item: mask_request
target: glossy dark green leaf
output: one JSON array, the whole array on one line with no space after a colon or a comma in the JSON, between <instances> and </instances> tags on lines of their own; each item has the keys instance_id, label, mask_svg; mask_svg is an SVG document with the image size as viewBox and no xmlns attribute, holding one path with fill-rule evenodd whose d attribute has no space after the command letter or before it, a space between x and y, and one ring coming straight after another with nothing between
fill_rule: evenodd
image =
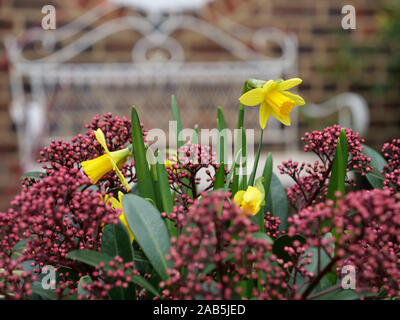
<instances>
[{"instance_id":1,"label":"glossy dark green leaf","mask_svg":"<svg viewBox=\"0 0 400 320\"><path fill-rule=\"evenodd\" d=\"M267 212L271 212L271 215L275 217L280 217L281 222L280 226L280 230L287 230L288 222L287 224L288 210L288 203L285 189L276 174L272 173L269 191L268 196L266 201L265 210Z\"/></svg>"},{"instance_id":2,"label":"glossy dark green leaf","mask_svg":"<svg viewBox=\"0 0 400 320\"><path fill-rule=\"evenodd\" d=\"M169 234L165 222L160 213L150 202L138 196L130 194L123 197L122 201L126 219L135 237L135 241L137 241L149 261L160 276L164 280L168 279L167 270L169 265L164 256L169 252L170 244Z\"/></svg>"},{"instance_id":3,"label":"glossy dark green leaf","mask_svg":"<svg viewBox=\"0 0 400 320\"><path fill-rule=\"evenodd\" d=\"M33 294L35 294L41 297L42 299L47 300L57 300L58 298L58 296L54 290L49 289L47 290L42 287L41 283L37 282L33 284L32 283L31 289Z\"/></svg>"},{"instance_id":4,"label":"glossy dark green leaf","mask_svg":"<svg viewBox=\"0 0 400 320\"><path fill-rule=\"evenodd\" d=\"M275 240L273 246L273 253L277 255L277 257L284 260L284 261L288 261L292 259L290 257L288 254L284 249L287 246L292 246L293 242L296 240L300 241L301 243L305 243L305 239L303 236L299 235L295 235L294 237L290 237L287 235L283 235Z\"/></svg>"},{"instance_id":5,"label":"glossy dark green leaf","mask_svg":"<svg viewBox=\"0 0 400 320\"><path fill-rule=\"evenodd\" d=\"M264 232L256 232L252 234L254 235L252 236L256 239L258 239L265 240L267 243L272 245L274 242L271 237L270 237Z\"/></svg>"},{"instance_id":6,"label":"glossy dark green leaf","mask_svg":"<svg viewBox=\"0 0 400 320\"><path fill-rule=\"evenodd\" d=\"M135 275L131 276L131 281L136 284L152 293L155 296L160 297L160 294L154 286L145 279L142 277L138 275Z\"/></svg>"},{"instance_id":7,"label":"glossy dark green leaf","mask_svg":"<svg viewBox=\"0 0 400 320\"><path fill-rule=\"evenodd\" d=\"M90 250L84 249L86 250L74 250L69 253L67 257L70 259L79 261L80 262L87 264L94 267L99 267L99 266L101 262L105 264L106 265L115 258L113 258L113 257L101 252Z\"/></svg>"},{"instance_id":8,"label":"glossy dark green leaf","mask_svg":"<svg viewBox=\"0 0 400 320\"><path fill-rule=\"evenodd\" d=\"M105 226L103 231L101 248L101 252L106 254L112 257L119 256L125 261L123 262L129 262L134 260L134 255L132 245L130 238L129 233L125 226L119 221L119 223L115 225L113 224L109 224Z\"/></svg>"},{"instance_id":9,"label":"glossy dark green leaf","mask_svg":"<svg viewBox=\"0 0 400 320\"><path fill-rule=\"evenodd\" d=\"M131 116L132 124L131 122L132 130L132 141L133 155L135 163L136 175L140 195L145 198L150 198L156 201L155 193L152 180L149 169L149 165L146 156L146 151L144 143L143 134L139 118L135 107L133 105Z\"/></svg>"},{"instance_id":10,"label":"glossy dark green leaf","mask_svg":"<svg viewBox=\"0 0 400 320\"><path fill-rule=\"evenodd\" d=\"M348 153L347 138L342 136L342 132L339 138L338 137L337 145L332 167L331 175L328 187L327 195L327 199L330 199L336 201L335 193L338 191L344 196L345 194L345 179L347 172L347 165Z\"/></svg>"},{"instance_id":11,"label":"glossy dark green leaf","mask_svg":"<svg viewBox=\"0 0 400 320\"><path fill-rule=\"evenodd\" d=\"M241 141L242 145L241 149L242 149L241 169L242 170L240 183L239 190L246 190L247 188L247 152L246 133L244 129L242 127L241 131L242 135Z\"/></svg>"},{"instance_id":12,"label":"glossy dark green leaf","mask_svg":"<svg viewBox=\"0 0 400 320\"><path fill-rule=\"evenodd\" d=\"M373 170L370 172L366 174L366 178L373 188L377 188L382 189L384 185L383 182L385 177L381 174L381 170L382 172L384 166L387 165L387 162L380 153L373 149L365 145L363 145L364 149L363 148L363 153L371 159L370 165L373 166Z\"/></svg>"},{"instance_id":13,"label":"glossy dark green leaf","mask_svg":"<svg viewBox=\"0 0 400 320\"><path fill-rule=\"evenodd\" d=\"M264 181L265 201L267 201L267 199L270 189L273 171L273 161L272 154L270 153L268 153L266 161L264 166L263 173Z\"/></svg>"},{"instance_id":14,"label":"glossy dark green leaf","mask_svg":"<svg viewBox=\"0 0 400 320\"><path fill-rule=\"evenodd\" d=\"M84 296L88 294L88 291L82 287L83 284L88 285L92 284L93 282L93 281L90 276L86 275L86 276L81 277L78 284L78 295L82 295Z\"/></svg>"},{"instance_id":15,"label":"glossy dark green leaf","mask_svg":"<svg viewBox=\"0 0 400 320\"><path fill-rule=\"evenodd\" d=\"M226 128L226 124L223 112L221 107L217 107L217 127L219 132L218 147L218 163L225 163L226 159L225 160L225 155L227 151L227 143Z\"/></svg>"},{"instance_id":16,"label":"glossy dark green leaf","mask_svg":"<svg viewBox=\"0 0 400 320\"><path fill-rule=\"evenodd\" d=\"M156 167L157 168L158 184L159 193L162 205L162 209L165 213L170 214L173 210L174 203L166 170L162 157L160 152L158 156ZM172 221L167 220L168 228L170 232L171 236L177 236L177 229L174 225Z\"/></svg>"},{"instance_id":17,"label":"glossy dark green leaf","mask_svg":"<svg viewBox=\"0 0 400 320\"><path fill-rule=\"evenodd\" d=\"M224 188L225 176L225 168L224 163L221 163L218 168L215 178L213 190L221 189Z\"/></svg>"},{"instance_id":18,"label":"glossy dark green leaf","mask_svg":"<svg viewBox=\"0 0 400 320\"><path fill-rule=\"evenodd\" d=\"M373 294L364 292L358 293L354 291L356 290L338 288L340 289L335 290L319 296L312 299L313 300L358 300L362 298L373 296Z\"/></svg>"}]
</instances>

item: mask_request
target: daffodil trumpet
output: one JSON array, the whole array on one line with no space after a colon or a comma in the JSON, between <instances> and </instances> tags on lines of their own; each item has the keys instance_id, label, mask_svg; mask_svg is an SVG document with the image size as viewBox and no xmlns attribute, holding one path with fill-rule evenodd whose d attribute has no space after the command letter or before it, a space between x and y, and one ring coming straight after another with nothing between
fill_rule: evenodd
<instances>
[{"instance_id":1,"label":"daffodil trumpet","mask_svg":"<svg viewBox=\"0 0 400 320\"><path fill-rule=\"evenodd\" d=\"M248 186L246 190L239 190L235 195L233 201L243 210L249 212L254 216L259 212L261 208L265 203L265 197L264 188L258 184L255 186Z\"/></svg>"},{"instance_id":2,"label":"daffodil trumpet","mask_svg":"<svg viewBox=\"0 0 400 320\"><path fill-rule=\"evenodd\" d=\"M120 170L126 161L128 157L132 154L132 145L124 149L119 150L110 152L107 146L104 134L101 129L97 129L94 133L97 140L104 150L104 154L96 158L87 161L83 161L81 164L84 171L89 178L94 184L98 182L104 175L112 170L115 171L118 177L127 191L131 190L128 183L123 175Z\"/></svg>"},{"instance_id":3,"label":"daffodil trumpet","mask_svg":"<svg viewBox=\"0 0 400 320\"><path fill-rule=\"evenodd\" d=\"M262 130L265 128L270 115L274 117L286 126L290 126L291 124L290 114L295 106L301 106L305 104L304 99L300 96L287 91L298 85L303 81L299 78L293 78L285 81L280 79L278 80L271 80L264 82L260 80L251 79L246 82L246 90L248 91L241 95L239 99L240 103L247 106L255 106L260 105L259 114L259 124Z\"/></svg>"}]
</instances>

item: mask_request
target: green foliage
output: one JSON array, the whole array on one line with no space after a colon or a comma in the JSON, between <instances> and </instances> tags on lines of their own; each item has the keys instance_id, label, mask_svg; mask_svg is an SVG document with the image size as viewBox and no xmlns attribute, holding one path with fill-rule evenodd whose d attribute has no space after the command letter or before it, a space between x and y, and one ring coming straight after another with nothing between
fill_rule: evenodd
<instances>
[{"instance_id":1,"label":"green foliage","mask_svg":"<svg viewBox=\"0 0 400 320\"><path fill-rule=\"evenodd\" d=\"M92 250L86 250L88 249L84 250L74 250L72 251L68 254L68 258L74 260L81 262L94 267L99 267L100 263L105 263L103 264L108 265L109 262L113 260L113 257L105 253Z\"/></svg>"},{"instance_id":2,"label":"green foliage","mask_svg":"<svg viewBox=\"0 0 400 320\"><path fill-rule=\"evenodd\" d=\"M137 241L140 246L155 270L164 281L168 278L167 271L169 265L164 256L169 252L170 242L168 230L160 213L150 202L138 196L130 194L123 197L122 201L126 219L135 237L135 241Z\"/></svg>"},{"instance_id":3,"label":"green foliage","mask_svg":"<svg viewBox=\"0 0 400 320\"><path fill-rule=\"evenodd\" d=\"M160 153L158 156L156 167L158 180L158 185L157 185L160 196L163 211L169 215L173 210L174 203L169 184L168 179L167 173L165 167L164 162ZM171 236L177 236L177 229L170 220L167 220L168 229L169 229Z\"/></svg>"},{"instance_id":4,"label":"green foliage","mask_svg":"<svg viewBox=\"0 0 400 320\"><path fill-rule=\"evenodd\" d=\"M338 191L344 196L345 194L345 181L347 172L348 158L348 143L344 129L342 129L339 137L337 141L337 146L336 151L333 162L330 181L328 187L327 195L327 199L330 199L336 201L335 193Z\"/></svg>"},{"instance_id":5,"label":"green foliage","mask_svg":"<svg viewBox=\"0 0 400 320\"><path fill-rule=\"evenodd\" d=\"M132 112L131 116L132 124L132 141L133 155L135 163L137 182L139 188L139 192L142 197L151 199L154 201L156 201L155 193L149 169L149 165L147 161L142 129L141 127L139 118L135 107L132 107Z\"/></svg>"},{"instance_id":6,"label":"green foliage","mask_svg":"<svg viewBox=\"0 0 400 320\"><path fill-rule=\"evenodd\" d=\"M227 144L227 137L225 132L226 128L226 124L223 112L221 107L218 107L217 112L217 126L219 133L218 145L219 145L218 151L219 153L218 162L221 163L225 163L226 161L225 156Z\"/></svg>"},{"instance_id":7,"label":"green foliage","mask_svg":"<svg viewBox=\"0 0 400 320\"><path fill-rule=\"evenodd\" d=\"M101 252L108 255L112 257L119 256L126 262L133 261L134 257L133 250L128 231L120 221L117 225L111 224L105 226L103 231L101 248Z\"/></svg>"},{"instance_id":8,"label":"green foliage","mask_svg":"<svg viewBox=\"0 0 400 320\"><path fill-rule=\"evenodd\" d=\"M224 187L225 177L225 167L224 163L221 163L219 166L217 171L216 173L213 190L221 189Z\"/></svg>"},{"instance_id":9,"label":"green foliage","mask_svg":"<svg viewBox=\"0 0 400 320\"><path fill-rule=\"evenodd\" d=\"M283 230L287 230L288 222L287 224L288 210L288 203L285 189L276 174L272 173L269 191L266 200L266 204L265 211L270 212L272 216L281 218L281 222L280 229Z\"/></svg>"},{"instance_id":10,"label":"green foliage","mask_svg":"<svg viewBox=\"0 0 400 320\"><path fill-rule=\"evenodd\" d=\"M384 166L387 165L387 161L384 159L382 155L373 149L363 144L364 148L363 153L371 159L370 165L373 167L372 171L366 174L366 177L371 186L374 188L382 189L384 185L383 186L384 177L381 173L381 170L382 172Z\"/></svg>"}]
</instances>

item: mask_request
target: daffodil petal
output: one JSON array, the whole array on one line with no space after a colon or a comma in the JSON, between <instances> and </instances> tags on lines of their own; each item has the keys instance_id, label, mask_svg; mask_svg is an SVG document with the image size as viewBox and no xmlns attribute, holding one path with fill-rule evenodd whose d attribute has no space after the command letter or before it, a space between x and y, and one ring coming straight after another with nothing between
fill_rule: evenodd
<instances>
[{"instance_id":1,"label":"daffodil petal","mask_svg":"<svg viewBox=\"0 0 400 320\"><path fill-rule=\"evenodd\" d=\"M124 195L124 193L120 191L118 193L118 199L121 204L121 209L122 207L122 198Z\"/></svg>"},{"instance_id":2,"label":"daffodil petal","mask_svg":"<svg viewBox=\"0 0 400 320\"><path fill-rule=\"evenodd\" d=\"M300 96L286 91L282 91L281 93L295 102L296 106L301 106L305 104L305 100Z\"/></svg>"},{"instance_id":3,"label":"daffodil petal","mask_svg":"<svg viewBox=\"0 0 400 320\"><path fill-rule=\"evenodd\" d=\"M269 111L268 113L268 108L265 102L263 102L262 104L261 102L259 113L259 123L262 130L266 129L265 128L270 115Z\"/></svg>"},{"instance_id":4,"label":"daffodil petal","mask_svg":"<svg viewBox=\"0 0 400 320\"><path fill-rule=\"evenodd\" d=\"M234 198L234 202L239 206L240 206L243 200L243 199L245 192L244 190L240 190L235 194Z\"/></svg>"},{"instance_id":5,"label":"daffodil petal","mask_svg":"<svg viewBox=\"0 0 400 320\"><path fill-rule=\"evenodd\" d=\"M116 173L122 184L128 192L129 190L130 192L130 189L129 184L128 184L126 179L121 172L117 166L116 165L113 169Z\"/></svg>"},{"instance_id":6,"label":"daffodil petal","mask_svg":"<svg viewBox=\"0 0 400 320\"><path fill-rule=\"evenodd\" d=\"M259 202L261 199L261 193L259 189L255 187L251 186L249 186L243 197L243 200L247 202Z\"/></svg>"},{"instance_id":7,"label":"daffodil petal","mask_svg":"<svg viewBox=\"0 0 400 320\"><path fill-rule=\"evenodd\" d=\"M108 201L108 202L110 205L112 209L116 210L117 209L121 209L122 211L122 203L120 201L113 197L111 197Z\"/></svg>"},{"instance_id":8,"label":"daffodil petal","mask_svg":"<svg viewBox=\"0 0 400 320\"><path fill-rule=\"evenodd\" d=\"M265 96L265 92L263 88L255 88L243 94L239 99L240 103L247 106L255 106L259 104L263 101Z\"/></svg>"},{"instance_id":9,"label":"daffodil petal","mask_svg":"<svg viewBox=\"0 0 400 320\"><path fill-rule=\"evenodd\" d=\"M109 154L109 150L106 143L105 137L103 131L99 128L94 132L95 134L96 139L101 145L107 154L108 152Z\"/></svg>"},{"instance_id":10,"label":"daffodil petal","mask_svg":"<svg viewBox=\"0 0 400 320\"><path fill-rule=\"evenodd\" d=\"M278 84L273 80L270 80L266 82L263 86L263 88L265 92L265 94L269 92L271 90L275 89Z\"/></svg>"},{"instance_id":11,"label":"daffodil petal","mask_svg":"<svg viewBox=\"0 0 400 320\"><path fill-rule=\"evenodd\" d=\"M298 78L292 78L285 81L278 83L276 89L281 91L284 90L288 90L302 83L302 79Z\"/></svg>"},{"instance_id":12,"label":"daffodil petal","mask_svg":"<svg viewBox=\"0 0 400 320\"><path fill-rule=\"evenodd\" d=\"M261 208L260 204L257 204L253 212L252 213L253 216L257 214L260 210Z\"/></svg>"}]
</instances>

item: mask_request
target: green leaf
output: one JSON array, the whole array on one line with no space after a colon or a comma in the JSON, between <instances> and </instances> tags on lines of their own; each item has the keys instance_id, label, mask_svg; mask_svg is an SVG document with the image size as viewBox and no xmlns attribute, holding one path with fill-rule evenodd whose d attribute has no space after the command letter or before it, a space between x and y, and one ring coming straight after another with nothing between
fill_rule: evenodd
<instances>
[{"instance_id":1,"label":"green leaf","mask_svg":"<svg viewBox=\"0 0 400 320\"><path fill-rule=\"evenodd\" d=\"M267 199L270 189L272 177L273 169L273 161L272 154L269 152L265 163L263 173L264 181L265 201L267 201Z\"/></svg>"},{"instance_id":2,"label":"green leaf","mask_svg":"<svg viewBox=\"0 0 400 320\"><path fill-rule=\"evenodd\" d=\"M370 158L371 158L371 160L370 165L373 166L373 170L370 172L366 174L366 178L373 188L377 188L382 189L384 185L383 182L385 177L381 174L381 170L382 172L384 166L387 165L387 162L380 153L366 145L363 145L364 149L363 150L363 154Z\"/></svg>"},{"instance_id":3,"label":"green leaf","mask_svg":"<svg viewBox=\"0 0 400 320\"><path fill-rule=\"evenodd\" d=\"M31 287L31 289L33 293L38 295L42 298L46 300L57 300L58 298L57 294L56 294L55 290L49 289L48 290L44 289L40 283L34 283Z\"/></svg>"},{"instance_id":4,"label":"green leaf","mask_svg":"<svg viewBox=\"0 0 400 320\"><path fill-rule=\"evenodd\" d=\"M348 144L343 128L340 135L337 141L337 145L332 167L331 175L328 187L327 195L327 199L336 200L335 192L340 191L343 197L345 194L345 180L347 172L348 156Z\"/></svg>"},{"instance_id":5,"label":"green leaf","mask_svg":"<svg viewBox=\"0 0 400 320\"><path fill-rule=\"evenodd\" d=\"M177 142L177 149L178 149L183 145L183 141L180 141L179 136L179 135L182 130L182 124L178 106L176 99L174 95L172 95L171 98L171 105L173 117L177 124L177 130L176 134Z\"/></svg>"},{"instance_id":6,"label":"green leaf","mask_svg":"<svg viewBox=\"0 0 400 320\"><path fill-rule=\"evenodd\" d=\"M229 188L230 182L232 178L232 176L234 176L235 171L237 168L237 164L240 162L241 150L240 148L237 153L235 155L234 160L231 167L231 170L230 170L226 180L224 188L227 190ZM234 195L233 189L232 187L232 192Z\"/></svg>"},{"instance_id":7,"label":"green leaf","mask_svg":"<svg viewBox=\"0 0 400 320\"><path fill-rule=\"evenodd\" d=\"M224 188L225 176L225 168L224 163L221 163L218 168L215 178L213 190L221 189Z\"/></svg>"},{"instance_id":8,"label":"green leaf","mask_svg":"<svg viewBox=\"0 0 400 320\"><path fill-rule=\"evenodd\" d=\"M82 295L84 296L88 294L88 293L82 286L83 282L85 285L89 285L93 283L93 281L90 276L86 275L86 276L81 277L78 284L78 295Z\"/></svg>"},{"instance_id":9,"label":"green leaf","mask_svg":"<svg viewBox=\"0 0 400 320\"><path fill-rule=\"evenodd\" d=\"M138 196L131 194L123 196L122 200L125 216L129 226L135 237L135 241L138 242L149 261L160 276L162 280L168 279L167 270L169 266L164 256L169 252L170 242L168 231L165 223L158 210L148 201Z\"/></svg>"},{"instance_id":10,"label":"green leaf","mask_svg":"<svg viewBox=\"0 0 400 320\"><path fill-rule=\"evenodd\" d=\"M260 139L256 156L254 163L253 169L248 182L248 185L253 186L254 184L255 177L258 166L260 156L263 142L263 136L264 130L261 130Z\"/></svg>"},{"instance_id":11,"label":"green leaf","mask_svg":"<svg viewBox=\"0 0 400 320\"><path fill-rule=\"evenodd\" d=\"M91 250L75 250L68 253L68 258L73 259L85 263L94 267L99 267L100 263L104 263L106 271L108 268L108 263L114 259L114 258L102 252ZM135 289L133 285L128 285L128 288L119 287L115 287L108 291L109 296L113 300L124 300L133 299L135 294Z\"/></svg>"},{"instance_id":12,"label":"green leaf","mask_svg":"<svg viewBox=\"0 0 400 320\"><path fill-rule=\"evenodd\" d=\"M271 237L269 237L266 233L262 232L256 232L252 234L255 239L261 239L266 241L267 243L272 245L274 242Z\"/></svg>"},{"instance_id":13,"label":"green leaf","mask_svg":"<svg viewBox=\"0 0 400 320\"><path fill-rule=\"evenodd\" d=\"M138 275L134 275L132 276L131 277L131 281L136 284L152 293L155 296L160 297L160 294L155 287L151 285L147 280L142 277Z\"/></svg>"},{"instance_id":14,"label":"green leaf","mask_svg":"<svg viewBox=\"0 0 400 320\"><path fill-rule=\"evenodd\" d=\"M246 133L244 129L242 128L241 130L242 136L241 140L242 144L242 157L241 162L242 174L239 190L246 190L247 188L247 150L246 137Z\"/></svg>"},{"instance_id":15,"label":"green leaf","mask_svg":"<svg viewBox=\"0 0 400 320\"><path fill-rule=\"evenodd\" d=\"M219 153L218 159L218 163L224 163L226 159L225 158L226 148L227 144L226 129L226 124L223 112L221 107L217 107L217 126L219 133L218 145L219 145L218 151Z\"/></svg>"},{"instance_id":16,"label":"green leaf","mask_svg":"<svg viewBox=\"0 0 400 320\"><path fill-rule=\"evenodd\" d=\"M173 210L174 203L170 188L170 185L168 181L168 178L163 159L161 153L159 153L156 166L157 167L158 185L160 197L161 198L162 208L165 213L170 214ZM177 236L177 229L174 225L172 221L167 220L168 229L170 230L171 236Z\"/></svg>"},{"instance_id":17,"label":"green leaf","mask_svg":"<svg viewBox=\"0 0 400 320\"><path fill-rule=\"evenodd\" d=\"M156 165L158 180L159 182L160 194L162 202L162 207L164 211L168 214L172 212L174 204L170 189L170 185L168 181L168 178L163 159L161 153L159 153L157 161L157 167Z\"/></svg>"},{"instance_id":18,"label":"green leaf","mask_svg":"<svg viewBox=\"0 0 400 320\"><path fill-rule=\"evenodd\" d=\"M145 198L150 198L156 201L155 194L151 177L148 163L146 157L146 151L144 143L143 134L138 115L135 107L133 105L131 116L132 124L131 122L132 130L132 142L133 154L135 165L136 172L137 182L139 189L140 195Z\"/></svg>"},{"instance_id":19,"label":"green leaf","mask_svg":"<svg viewBox=\"0 0 400 320\"><path fill-rule=\"evenodd\" d=\"M339 288L339 289L322 295L314 298L311 300L358 300L364 297L373 296L374 296L374 294L365 292L358 293L353 290L349 289L345 290L346 289Z\"/></svg>"},{"instance_id":20,"label":"green leaf","mask_svg":"<svg viewBox=\"0 0 400 320\"><path fill-rule=\"evenodd\" d=\"M273 248L273 253L277 255L277 257L284 260L285 261L290 261L291 259L287 252L283 249L287 246L292 246L293 242L296 240L300 241L301 243L305 243L305 239L303 236L299 235L295 235L294 237L290 237L287 235L283 235L274 241Z\"/></svg>"},{"instance_id":21,"label":"green leaf","mask_svg":"<svg viewBox=\"0 0 400 320\"><path fill-rule=\"evenodd\" d=\"M99 267L99 266L101 262L105 264L105 265L109 265L107 264L114 259L113 257L101 252L90 250L84 249L86 250L74 250L70 252L67 256L69 259L76 260L78 261L94 267Z\"/></svg>"},{"instance_id":22,"label":"green leaf","mask_svg":"<svg viewBox=\"0 0 400 320\"><path fill-rule=\"evenodd\" d=\"M347 174L348 160L349 156L348 149L348 142L345 129L341 129L340 136L339 136L341 144L342 150L343 162L345 171L343 173L345 179Z\"/></svg>"},{"instance_id":23,"label":"green leaf","mask_svg":"<svg viewBox=\"0 0 400 320\"><path fill-rule=\"evenodd\" d=\"M319 251L320 251L319 261L320 265L318 270L318 247L311 246L304 254L304 256L310 253L312 254L311 263L304 266L304 268L311 272L316 276L322 270L330 263L332 257L328 256L325 250L321 247ZM311 293L310 296L317 293L327 289L331 287L336 284L336 275L333 273L329 273L324 276L314 288ZM298 286L301 286L306 280L299 271L296 276L297 281L296 282ZM328 233L324 235L323 239L326 240L332 237L332 233ZM307 288L307 286L303 286L302 290L298 293L303 293ZM334 284L329 280L329 276L333 276L334 280ZM328 245L334 249L335 244L332 242ZM292 283L289 284L292 285Z\"/></svg>"},{"instance_id":24,"label":"green leaf","mask_svg":"<svg viewBox=\"0 0 400 320\"><path fill-rule=\"evenodd\" d=\"M278 178L275 173L272 173L269 192L266 202L266 212L271 212L271 215L275 217L280 217L281 222L280 227L281 230L287 230L288 225L287 221L288 213L288 203L285 189Z\"/></svg>"},{"instance_id":25,"label":"green leaf","mask_svg":"<svg viewBox=\"0 0 400 320\"><path fill-rule=\"evenodd\" d=\"M39 180L43 180L44 177L47 177L47 174L45 172L35 171L31 171L33 172L28 172L24 173L21 177L21 179L25 178L29 178Z\"/></svg>"},{"instance_id":26,"label":"green leaf","mask_svg":"<svg viewBox=\"0 0 400 320\"><path fill-rule=\"evenodd\" d=\"M109 224L105 226L103 231L101 248L101 252L106 254L112 257L119 256L125 261L123 262L129 262L134 260L134 255L132 245L128 231L120 220L119 223L115 225L113 224Z\"/></svg>"},{"instance_id":27,"label":"green leaf","mask_svg":"<svg viewBox=\"0 0 400 320\"><path fill-rule=\"evenodd\" d=\"M239 189L239 169L242 161L243 155L242 157L243 152L242 147L242 141L244 128L240 128L236 133L235 146L234 144L235 156L235 164L231 169L231 173L233 170L232 187L232 194L236 194L236 193Z\"/></svg>"}]
</instances>

